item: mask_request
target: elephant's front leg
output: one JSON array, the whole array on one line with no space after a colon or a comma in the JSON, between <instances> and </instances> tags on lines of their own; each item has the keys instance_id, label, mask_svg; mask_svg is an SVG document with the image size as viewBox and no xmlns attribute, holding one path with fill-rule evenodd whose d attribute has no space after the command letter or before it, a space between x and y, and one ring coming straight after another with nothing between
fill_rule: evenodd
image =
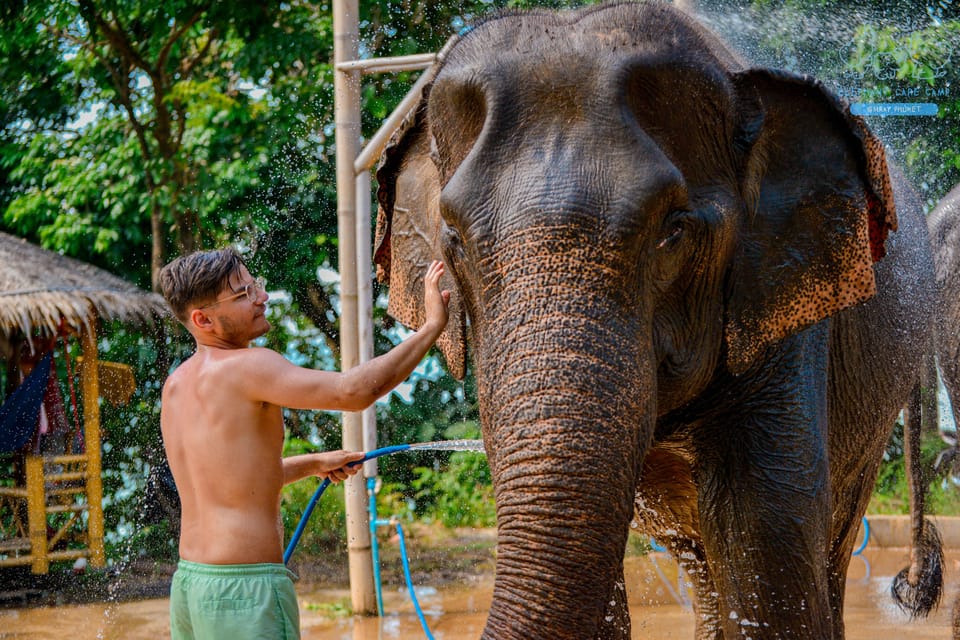
<instances>
[{"instance_id":1,"label":"elephant's front leg","mask_svg":"<svg viewBox=\"0 0 960 640\"><path fill-rule=\"evenodd\" d=\"M829 520L828 482L821 443L808 442L808 447L780 455L776 451L780 438L796 439L795 434L782 434L743 438L737 451L727 451L724 459L704 467L704 474L709 476L701 502L704 543L712 576L718 592L718 617L726 638L832 638L826 555ZM751 425L739 424L737 429L753 429Z\"/></svg>"},{"instance_id":2,"label":"elephant's front leg","mask_svg":"<svg viewBox=\"0 0 960 640\"><path fill-rule=\"evenodd\" d=\"M698 489L701 528L710 571L717 588L720 621L725 639L831 638L833 633L827 557L831 512L830 486L826 449L825 370L810 364L819 351L813 341L800 339L793 356L781 358L762 375L763 383L747 394L743 402L697 427L697 461L693 468Z\"/></svg>"}]
</instances>

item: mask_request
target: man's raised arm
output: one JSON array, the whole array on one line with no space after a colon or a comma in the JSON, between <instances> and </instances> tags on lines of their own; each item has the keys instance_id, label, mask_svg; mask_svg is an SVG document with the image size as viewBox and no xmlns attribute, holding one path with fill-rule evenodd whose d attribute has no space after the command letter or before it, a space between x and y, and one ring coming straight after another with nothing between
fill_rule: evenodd
<instances>
[{"instance_id":1,"label":"man's raised arm","mask_svg":"<svg viewBox=\"0 0 960 640\"><path fill-rule=\"evenodd\" d=\"M363 410L405 380L414 370L443 331L448 319L449 292L440 290L439 283L444 271L443 263L435 260L428 269L424 279L426 321L417 331L388 352L342 373L312 370L294 365L278 354L266 349L250 350L251 372L244 380L246 391L249 397L281 406L298 409L323 409L349 411Z\"/></svg>"}]
</instances>

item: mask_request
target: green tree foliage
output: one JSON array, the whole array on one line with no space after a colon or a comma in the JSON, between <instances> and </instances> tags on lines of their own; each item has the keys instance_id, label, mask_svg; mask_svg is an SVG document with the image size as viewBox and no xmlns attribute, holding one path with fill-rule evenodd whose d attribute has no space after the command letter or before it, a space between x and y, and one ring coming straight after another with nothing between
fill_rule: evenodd
<instances>
[{"instance_id":1,"label":"green tree foliage","mask_svg":"<svg viewBox=\"0 0 960 640\"><path fill-rule=\"evenodd\" d=\"M35 35L47 54L66 68L56 88L70 96L71 124L62 114L46 127L24 108L7 119L4 136L21 142L23 157L12 167L4 223L16 233L41 240L43 244L118 270L142 284L151 283L168 256L237 239L255 247L261 230L283 225L283 217L302 215L296 223L312 256L290 275L330 258L331 227L316 212L335 212L327 177L311 168L328 166L322 130L330 110L328 58L332 47L329 16L310 3L273 4L183 1L162 3L73 1L28 3L4 16L5 69L29 70L32 60L18 56L18 31L7 32L8 25ZM3 94L14 94L13 82Z\"/></svg>"}]
</instances>

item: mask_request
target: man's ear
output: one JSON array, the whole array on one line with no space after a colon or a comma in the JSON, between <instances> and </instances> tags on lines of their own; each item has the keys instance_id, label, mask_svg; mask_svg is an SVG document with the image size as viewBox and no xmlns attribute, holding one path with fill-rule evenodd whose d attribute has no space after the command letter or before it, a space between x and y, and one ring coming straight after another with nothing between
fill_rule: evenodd
<instances>
[{"instance_id":1,"label":"man's ear","mask_svg":"<svg viewBox=\"0 0 960 640\"><path fill-rule=\"evenodd\" d=\"M200 330L211 330L213 323L212 318L203 310L199 308L194 308L189 312L188 317L189 324L187 328L190 329L190 325Z\"/></svg>"}]
</instances>

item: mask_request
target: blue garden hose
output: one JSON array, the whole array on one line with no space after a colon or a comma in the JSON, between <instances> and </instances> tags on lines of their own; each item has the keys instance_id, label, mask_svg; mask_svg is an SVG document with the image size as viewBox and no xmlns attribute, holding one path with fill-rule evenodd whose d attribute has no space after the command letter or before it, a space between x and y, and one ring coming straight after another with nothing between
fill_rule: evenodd
<instances>
[{"instance_id":1,"label":"blue garden hose","mask_svg":"<svg viewBox=\"0 0 960 640\"><path fill-rule=\"evenodd\" d=\"M430 631L416 595L411 575L403 530L401 525L395 516L388 520L378 519L376 507L376 482L375 478L368 478L368 490L371 537L371 549L374 561L373 566L378 615L383 618L382 586L380 572L379 551L376 530L380 526L394 526L397 532L404 576L413 606L426 636L430 640L434 640Z\"/></svg>"},{"instance_id":2,"label":"blue garden hose","mask_svg":"<svg viewBox=\"0 0 960 640\"><path fill-rule=\"evenodd\" d=\"M399 522L393 521L396 527L401 555L404 576L407 584L409 594L414 606L415 611L428 640L434 640L427 623L416 596L412 581L410 569L407 555L403 530Z\"/></svg>"},{"instance_id":3,"label":"blue garden hose","mask_svg":"<svg viewBox=\"0 0 960 640\"><path fill-rule=\"evenodd\" d=\"M412 581L405 543L404 533L400 524L394 518L389 521L376 520L375 501L371 499L370 515L373 538L372 543L376 545L375 529L376 525L395 525L399 541L403 570L408 589L415 611L428 640L434 640L428 626L423 612L417 599ZM321 483L311 498L284 554L283 560L285 565L288 562L305 528L311 514L319 499L330 483L329 478L325 478ZM413 446L409 444L400 444L381 448L370 451L360 460L348 463L348 466L355 466L372 459L382 456L409 450ZM376 576L378 613L382 616L383 612L379 573L379 564L375 563L374 569ZM372 486L368 485L368 490L372 492Z\"/></svg>"},{"instance_id":4,"label":"blue garden hose","mask_svg":"<svg viewBox=\"0 0 960 640\"><path fill-rule=\"evenodd\" d=\"M348 463L348 466L352 467L382 456L410 450L459 451L483 451L483 442L479 440L452 440L446 441L394 445L376 449L366 453L362 459ZM284 564L287 564L317 502L330 483L329 478L325 478L311 498L284 554L283 559Z\"/></svg>"},{"instance_id":5,"label":"blue garden hose","mask_svg":"<svg viewBox=\"0 0 960 640\"><path fill-rule=\"evenodd\" d=\"M376 533L376 530L382 521L378 520L376 503L377 483L377 478L371 476L367 481L368 505L368 515L371 538L371 552L373 560L373 564L374 582L376 590L376 599L378 616L383 617L383 607L379 555L379 545Z\"/></svg>"},{"instance_id":6,"label":"blue garden hose","mask_svg":"<svg viewBox=\"0 0 960 640\"><path fill-rule=\"evenodd\" d=\"M870 536L870 529L869 522L865 516L862 519L862 523L864 530L864 535L863 540L861 544L857 549L853 551L852 556L856 556L861 554L864 551L868 544Z\"/></svg>"},{"instance_id":7,"label":"blue garden hose","mask_svg":"<svg viewBox=\"0 0 960 640\"><path fill-rule=\"evenodd\" d=\"M325 478L321 483L311 498L297 527L284 553L283 560L284 564L287 564L294 550L319 499L331 482L329 478ZM412 446L409 444L400 444L381 448L370 451L360 460L348 463L348 466L355 466L372 459L386 455L409 450Z\"/></svg>"}]
</instances>

